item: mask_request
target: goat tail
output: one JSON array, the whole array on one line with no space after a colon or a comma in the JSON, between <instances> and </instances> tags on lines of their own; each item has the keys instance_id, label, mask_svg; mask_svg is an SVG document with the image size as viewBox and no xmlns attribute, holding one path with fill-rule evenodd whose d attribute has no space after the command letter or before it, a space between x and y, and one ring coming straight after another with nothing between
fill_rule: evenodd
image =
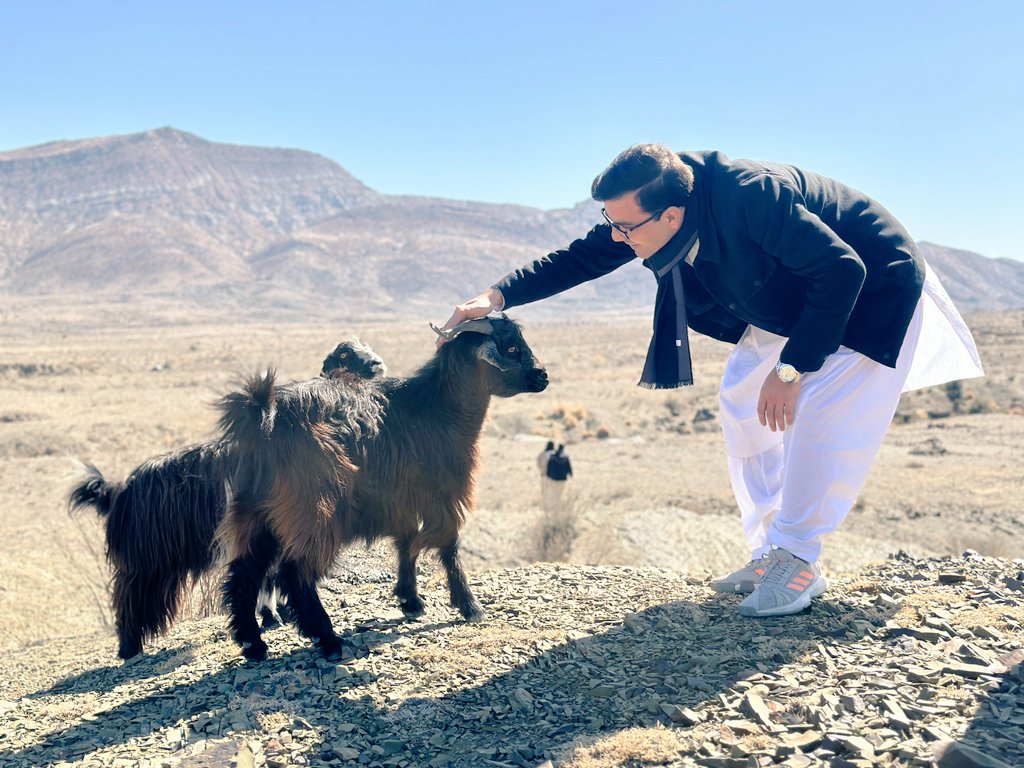
<instances>
[{"instance_id":1,"label":"goat tail","mask_svg":"<svg viewBox=\"0 0 1024 768\"><path fill-rule=\"evenodd\" d=\"M230 441L249 446L269 437L273 431L277 412L276 391L275 386L276 374L274 369L268 369L265 374L257 374L246 381L240 391L230 393L222 398L217 405L221 412L219 423L225 437Z\"/></svg>"},{"instance_id":2,"label":"goat tail","mask_svg":"<svg viewBox=\"0 0 1024 768\"><path fill-rule=\"evenodd\" d=\"M68 511L72 514L88 506L92 506L101 518L107 517L110 513L115 498L121 487L120 483L111 483L106 480L98 468L91 464L84 465L86 475L70 491L68 502Z\"/></svg>"}]
</instances>

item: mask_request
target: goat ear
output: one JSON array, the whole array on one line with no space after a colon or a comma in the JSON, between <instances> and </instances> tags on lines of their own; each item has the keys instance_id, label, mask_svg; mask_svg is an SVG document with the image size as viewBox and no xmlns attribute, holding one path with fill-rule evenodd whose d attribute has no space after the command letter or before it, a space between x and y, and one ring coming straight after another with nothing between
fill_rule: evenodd
<instances>
[{"instance_id":1,"label":"goat ear","mask_svg":"<svg viewBox=\"0 0 1024 768\"><path fill-rule=\"evenodd\" d=\"M489 338L477 348L476 353L477 358L487 363L500 371L508 371L511 367L502 361L499 354L494 340Z\"/></svg>"}]
</instances>

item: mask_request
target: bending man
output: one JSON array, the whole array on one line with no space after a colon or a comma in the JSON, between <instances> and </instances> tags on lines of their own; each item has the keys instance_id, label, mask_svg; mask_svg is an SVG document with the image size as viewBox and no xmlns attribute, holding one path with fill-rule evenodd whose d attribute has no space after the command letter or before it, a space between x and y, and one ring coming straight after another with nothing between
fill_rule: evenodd
<instances>
[{"instance_id":1,"label":"bending man","mask_svg":"<svg viewBox=\"0 0 1024 768\"><path fill-rule=\"evenodd\" d=\"M626 149L593 181L592 196L603 203L604 222L573 243L509 274L491 288L457 306L447 326L497 310L539 300L605 274L638 257L658 278L653 334L640 384L655 389L692 384L687 328L734 345L719 392L729 473L752 558L748 564L711 582L715 591L748 593L738 610L753 617L798 613L828 588L818 562L822 537L836 529L854 504L904 391L983 374L971 334L901 224L876 201L840 182L786 165L732 160L718 152L676 153L661 145L645 144Z\"/></svg>"}]
</instances>

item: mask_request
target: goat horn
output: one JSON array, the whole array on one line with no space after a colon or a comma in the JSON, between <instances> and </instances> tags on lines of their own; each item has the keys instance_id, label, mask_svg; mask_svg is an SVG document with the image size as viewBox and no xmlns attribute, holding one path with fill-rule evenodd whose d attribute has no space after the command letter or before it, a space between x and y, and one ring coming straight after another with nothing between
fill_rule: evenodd
<instances>
[{"instance_id":1,"label":"goat horn","mask_svg":"<svg viewBox=\"0 0 1024 768\"><path fill-rule=\"evenodd\" d=\"M432 330L440 337L448 341L452 339L454 335L454 329L447 330L443 330L431 322L430 321L429 325Z\"/></svg>"},{"instance_id":2,"label":"goat horn","mask_svg":"<svg viewBox=\"0 0 1024 768\"><path fill-rule=\"evenodd\" d=\"M491 335L494 329L490 321L490 320L483 318L465 321L448 330L444 330L429 322L429 324L432 330L439 336L447 341L450 341L460 334L467 331L477 332L482 334Z\"/></svg>"}]
</instances>

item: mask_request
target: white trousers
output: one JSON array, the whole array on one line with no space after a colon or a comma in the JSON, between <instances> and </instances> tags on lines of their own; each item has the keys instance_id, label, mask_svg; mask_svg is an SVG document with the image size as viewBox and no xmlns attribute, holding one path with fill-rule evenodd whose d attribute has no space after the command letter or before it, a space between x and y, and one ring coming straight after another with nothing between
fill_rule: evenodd
<instances>
[{"instance_id":1,"label":"white trousers","mask_svg":"<svg viewBox=\"0 0 1024 768\"><path fill-rule=\"evenodd\" d=\"M763 382L773 368L787 339L750 325L729 358L720 391L721 418L731 482L740 511L744 535L755 559L775 546L813 563L819 558L822 537L836 529L855 503L904 391L983 375L978 353L969 330L934 274L928 269L923 293L906 335L894 370L843 346L827 357L821 370L802 375L794 422L783 432L773 432L759 423L755 410Z\"/></svg>"}]
</instances>

